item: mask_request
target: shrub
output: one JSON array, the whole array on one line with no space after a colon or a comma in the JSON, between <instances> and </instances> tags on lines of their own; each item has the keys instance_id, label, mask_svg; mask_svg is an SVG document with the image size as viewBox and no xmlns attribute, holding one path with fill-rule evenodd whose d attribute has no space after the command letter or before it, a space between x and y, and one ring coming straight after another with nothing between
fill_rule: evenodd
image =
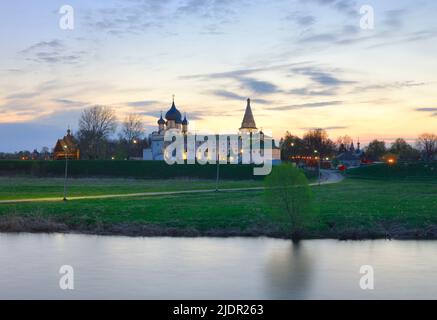
<instances>
[{"instance_id":1,"label":"shrub","mask_svg":"<svg viewBox=\"0 0 437 320\"><path fill-rule=\"evenodd\" d=\"M302 236L306 222L310 217L313 209L312 204L312 193L307 179L303 171L290 164L283 164L275 168L270 175L265 178L265 191L266 199L269 205L280 213L287 215L291 224L291 237L296 240Z\"/></svg>"}]
</instances>

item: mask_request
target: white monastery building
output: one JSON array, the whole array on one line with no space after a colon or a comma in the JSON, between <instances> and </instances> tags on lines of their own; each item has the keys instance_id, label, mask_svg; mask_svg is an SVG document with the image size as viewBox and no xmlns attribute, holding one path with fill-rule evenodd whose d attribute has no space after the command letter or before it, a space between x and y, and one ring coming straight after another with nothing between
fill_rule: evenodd
<instances>
[{"instance_id":1,"label":"white monastery building","mask_svg":"<svg viewBox=\"0 0 437 320\"><path fill-rule=\"evenodd\" d=\"M189 132L189 123L185 114L183 118L181 113L177 108L173 99L172 105L163 118L162 113L157 122L158 126L158 130L149 135L149 148L143 150L143 160L156 161L164 161L164 150L167 145L164 139L167 130L180 130L181 134L187 135ZM257 129L251 106L251 100L247 98L247 104L241 127L237 130L240 135L246 134L259 133L263 138L263 132ZM276 146L273 140L272 157L273 164L276 164L280 162L280 149Z\"/></svg>"}]
</instances>

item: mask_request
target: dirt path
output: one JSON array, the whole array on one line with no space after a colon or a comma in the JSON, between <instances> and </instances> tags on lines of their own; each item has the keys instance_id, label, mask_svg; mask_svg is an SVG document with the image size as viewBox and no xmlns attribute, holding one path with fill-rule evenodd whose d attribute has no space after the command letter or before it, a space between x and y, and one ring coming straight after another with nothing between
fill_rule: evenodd
<instances>
[{"instance_id":1,"label":"dirt path","mask_svg":"<svg viewBox=\"0 0 437 320\"><path fill-rule=\"evenodd\" d=\"M68 197L68 201L80 200L101 199L116 198L137 197L160 196L188 194L212 193L217 192L215 189L201 189L199 190L191 190L160 192L129 193L123 194L96 195L88 196L74 196ZM34 198L22 199L0 200L0 204L30 203L37 202L59 202L63 201L62 197L53 197L49 198ZM343 176L336 172L328 170L322 170L321 180L320 185L337 183L343 180ZM253 187L249 188L238 188L218 189L219 192L252 191L259 191L264 189L264 187ZM320 184L318 182L309 184L312 186L316 186Z\"/></svg>"}]
</instances>

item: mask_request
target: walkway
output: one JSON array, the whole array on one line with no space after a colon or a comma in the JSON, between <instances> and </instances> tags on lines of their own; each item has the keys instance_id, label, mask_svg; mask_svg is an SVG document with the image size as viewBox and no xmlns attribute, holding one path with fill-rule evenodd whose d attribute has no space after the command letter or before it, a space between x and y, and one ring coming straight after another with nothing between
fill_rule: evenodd
<instances>
[{"instance_id":1,"label":"walkway","mask_svg":"<svg viewBox=\"0 0 437 320\"><path fill-rule=\"evenodd\" d=\"M136 197L161 196L174 195L189 194L212 193L217 192L215 189L202 189L198 190L191 190L160 192L129 193L123 194L98 195L86 196L74 196L68 197L68 201L80 200L101 199L117 198ZM50 198L32 198L22 199L0 200L0 204L32 203L39 202L58 202L63 201L62 197L54 197ZM337 172L326 170L322 170L322 177L320 185L323 185L337 183L343 180L343 176ZM219 192L252 191L259 191L264 189L264 187L249 187L245 188L238 188L218 189ZM320 184L318 182L309 184L312 186L316 186Z\"/></svg>"}]
</instances>

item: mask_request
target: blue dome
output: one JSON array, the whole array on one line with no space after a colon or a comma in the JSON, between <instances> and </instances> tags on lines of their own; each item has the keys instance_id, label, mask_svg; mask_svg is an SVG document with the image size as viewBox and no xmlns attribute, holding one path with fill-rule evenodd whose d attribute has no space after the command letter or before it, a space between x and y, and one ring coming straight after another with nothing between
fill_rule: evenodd
<instances>
[{"instance_id":1,"label":"blue dome","mask_svg":"<svg viewBox=\"0 0 437 320\"><path fill-rule=\"evenodd\" d=\"M188 125L188 121L186 116L185 114L184 119L182 122L182 125Z\"/></svg>"},{"instance_id":2,"label":"blue dome","mask_svg":"<svg viewBox=\"0 0 437 320\"><path fill-rule=\"evenodd\" d=\"M178 109L176 107L174 101L170 109L166 114L165 116L166 120L172 121L171 120L176 121L174 122L178 124L182 123L182 116Z\"/></svg>"},{"instance_id":3,"label":"blue dome","mask_svg":"<svg viewBox=\"0 0 437 320\"><path fill-rule=\"evenodd\" d=\"M158 124L161 125L162 125L166 123L164 119L162 118L162 114L161 112L161 116L159 120L158 119Z\"/></svg>"}]
</instances>

